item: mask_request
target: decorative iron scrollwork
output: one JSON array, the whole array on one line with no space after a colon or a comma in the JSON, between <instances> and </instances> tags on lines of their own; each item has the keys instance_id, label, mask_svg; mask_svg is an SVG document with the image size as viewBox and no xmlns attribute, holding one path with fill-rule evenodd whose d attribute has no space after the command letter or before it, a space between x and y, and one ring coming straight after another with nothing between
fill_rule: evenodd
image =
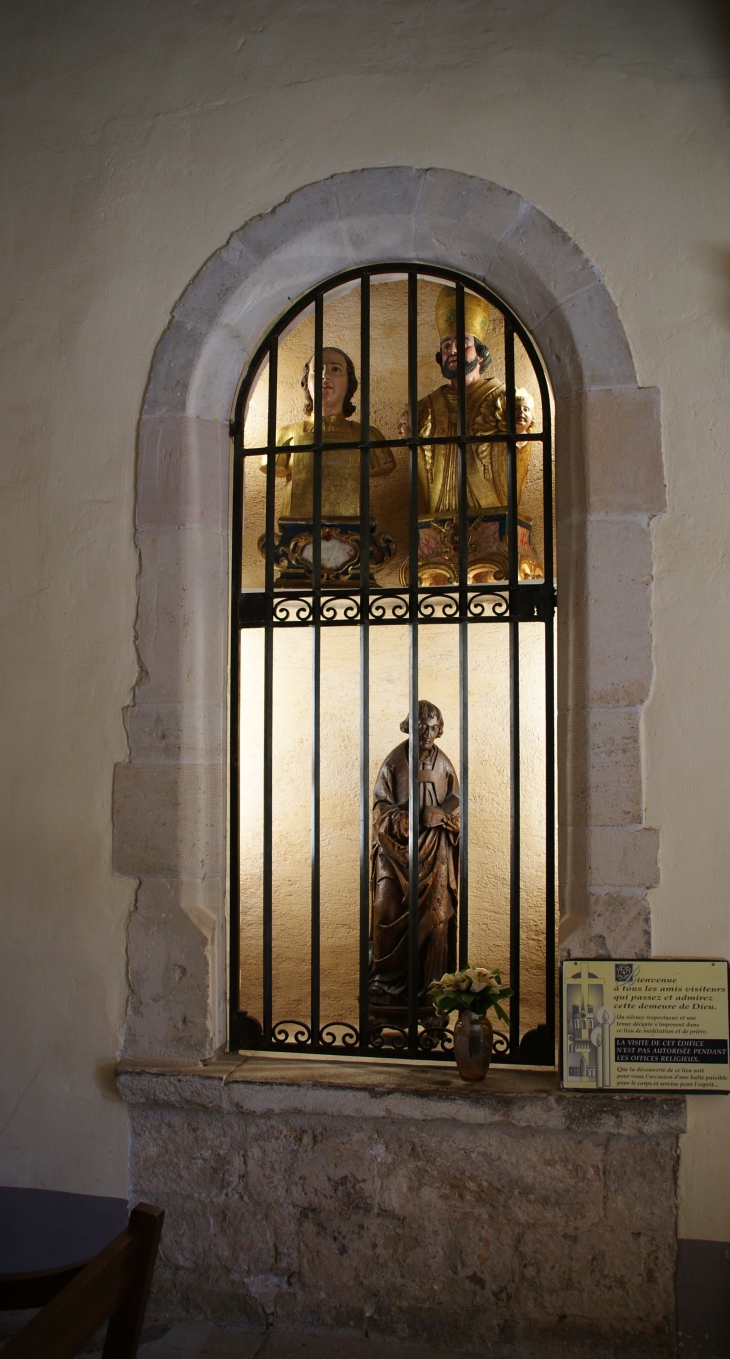
<instances>
[{"instance_id":1,"label":"decorative iron scrollwork","mask_svg":"<svg viewBox=\"0 0 730 1359\"><path fill-rule=\"evenodd\" d=\"M425 1028L419 1034L419 1050L431 1053L440 1052L444 1053L453 1052L453 1032L449 1029L437 1029Z\"/></svg>"},{"instance_id":2,"label":"decorative iron scrollwork","mask_svg":"<svg viewBox=\"0 0 730 1359\"><path fill-rule=\"evenodd\" d=\"M379 1051L390 1049L397 1051L405 1051L408 1046L408 1035L406 1030L392 1024L379 1024L371 1026L369 1033L369 1045Z\"/></svg>"},{"instance_id":3,"label":"decorative iron scrollwork","mask_svg":"<svg viewBox=\"0 0 730 1359\"><path fill-rule=\"evenodd\" d=\"M304 595L283 595L274 597L273 616L274 623L285 624L302 624L311 623L313 615L312 598Z\"/></svg>"},{"instance_id":4,"label":"decorative iron scrollwork","mask_svg":"<svg viewBox=\"0 0 730 1359\"><path fill-rule=\"evenodd\" d=\"M386 621L390 620L407 621L409 617L409 607L408 596L402 592L395 590L391 591L379 590L377 594L370 597L369 614L371 621Z\"/></svg>"},{"instance_id":5,"label":"decorative iron scrollwork","mask_svg":"<svg viewBox=\"0 0 730 1359\"><path fill-rule=\"evenodd\" d=\"M359 1031L352 1024L335 1021L324 1026L319 1032L319 1040L322 1045L328 1047L343 1047L349 1049L355 1049L359 1043Z\"/></svg>"},{"instance_id":6,"label":"decorative iron scrollwork","mask_svg":"<svg viewBox=\"0 0 730 1359\"><path fill-rule=\"evenodd\" d=\"M419 619L428 620L439 618L457 618L459 613L459 601L458 594L450 592L433 590L419 597L418 612Z\"/></svg>"},{"instance_id":7,"label":"decorative iron scrollwork","mask_svg":"<svg viewBox=\"0 0 730 1359\"><path fill-rule=\"evenodd\" d=\"M496 593L492 590L486 588L483 590L469 591L467 611L470 619L482 619L490 617L505 617L509 615L509 594Z\"/></svg>"},{"instance_id":8,"label":"decorative iron scrollwork","mask_svg":"<svg viewBox=\"0 0 730 1359\"><path fill-rule=\"evenodd\" d=\"M321 601L320 610L320 617L323 622L354 622L358 620L360 612L359 600L352 596L340 593L324 596Z\"/></svg>"},{"instance_id":9,"label":"decorative iron scrollwork","mask_svg":"<svg viewBox=\"0 0 730 1359\"><path fill-rule=\"evenodd\" d=\"M302 1021L294 1020L280 1021L273 1026L272 1033L272 1042L276 1045L289 1045L293 1043L297 1046L302 1047L311 1045L311 1028Z\"/></svg>"}]
</instances>

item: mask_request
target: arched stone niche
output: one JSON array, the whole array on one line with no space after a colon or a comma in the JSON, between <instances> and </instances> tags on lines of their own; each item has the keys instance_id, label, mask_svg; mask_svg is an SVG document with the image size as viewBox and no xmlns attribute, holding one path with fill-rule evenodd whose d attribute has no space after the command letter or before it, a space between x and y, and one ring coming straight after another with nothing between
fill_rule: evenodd
<instances>
[{"instance_id":1,"label":"arched stone niche","mask_svg":"<svg viewBox=\"0 0 730 1359\"><path fill-rule=\"evenodd\" d=\"M229 422L238 381L263 337L289 304L319 281L351 266L398 259L454 267L483 281L506 301L533 335L546 363L556 401L556 478L559 579L558 642L559 872L563 945L571 954L645 955L651 947L647 889L657 882L658 831L644 826L639 723L652 678L650 518L665 507L657 390L638 388L631 352L615 306L597 270L559 227L520 196L495 184L451 171L397 167L341 174L298 190L271 211L247 223L206 263L182 296L154 356L140 423L136 523L140 562L137 634L141 674L126 718L131 759L115 768L114 871L140 880L129 932L130 998L125 1046L127 1055L204 1055L225 1042L227 827L227 682L229 619Z\"/></svg>"}]
</instances>

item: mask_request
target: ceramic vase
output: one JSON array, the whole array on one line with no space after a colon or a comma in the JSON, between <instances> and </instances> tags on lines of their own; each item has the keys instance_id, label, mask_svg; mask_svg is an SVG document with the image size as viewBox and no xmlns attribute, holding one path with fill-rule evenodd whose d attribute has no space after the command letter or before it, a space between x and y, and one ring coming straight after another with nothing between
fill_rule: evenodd
<instances>
[{"instance_id":1,"label":"ceramic vase","mask_svg":"<svg viewBox=\"0 0 730 1359\"><path fill-rule=\"evenodd\" d=\"M453 1033L455 1059L460 1076L464 1081L474 1081L483 1080L487 1073L491 1059L493 1038L493 1027L488 1017L475 1014L464 1008L459 1014Z\"/></svg>"}]
</instances>

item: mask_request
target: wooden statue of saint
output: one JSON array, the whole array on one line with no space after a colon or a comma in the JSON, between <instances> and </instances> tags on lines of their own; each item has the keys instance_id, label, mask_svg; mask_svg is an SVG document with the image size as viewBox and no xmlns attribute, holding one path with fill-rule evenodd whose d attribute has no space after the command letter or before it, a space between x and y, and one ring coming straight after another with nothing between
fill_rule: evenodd
<instances>
[{"instance_id":1,"label":"wooden statue of saint","mask_svg":"<svg viewBox=\"0 0 730 1359\"><path fill-rule=\"evenodd\" d=\"M426 994L432 981L455 967L456 918L458 895L459 840L459 786L456 772L447 755L434 743L443 731L443 717L438 707L422 699L418 706L419 786L419 836L418 840L419 916L419 1018L426 1027L443 1027L443 1021L436 1016ZM407 739L388 755L381 767L374 789L372 862L371 869L371 960L369 982L369 1010L371 1023L406 1027L408 1020L409 898L409 868L408 851L409 743ZM409 727L407 718L399 728L407 734Z\"/></svg>"}]
</instances>

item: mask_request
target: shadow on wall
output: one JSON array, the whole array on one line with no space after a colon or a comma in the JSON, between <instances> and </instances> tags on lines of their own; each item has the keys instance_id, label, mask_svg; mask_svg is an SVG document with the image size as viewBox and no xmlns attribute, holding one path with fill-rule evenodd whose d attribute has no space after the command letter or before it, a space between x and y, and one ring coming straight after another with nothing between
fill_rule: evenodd
<instances>
[{"instance_id":1,"label":"shadow on wall","mask_svg":"<svg viewBox=\"0 0 730 1359\"><path fill-rule=\"evenodd\" d=\"M689 0L687 8L692 15L698 29L704 31L708 37L718 74L725 77L730 91L730 8L725 0L696 0Z\"/></svg>"},{"instance_id":2,"label":"shadow on wall","mask_svg":"<svg viewBox=\"0 0 730 1359\"><path fill-rule=\"evenodd\" d=\"M725 322L730 328L730 246L706 245L702 251L704 267L706 271L711 277L713 287L718 288L721 294L721 306Z\"/></svg>"},{"instance_id":3,"label":"shadow on wall","mask_svg":"<svg viewBox=\"0 0 730 1359\"><path fill-rule=\"evenodd\" d=\"M679 1359L725 1359L730 1353L730 1247L729 1243L686 1239L678 1241L677 1270L677 1313L678 1353Z\"/></svg>"}]
</instances>

